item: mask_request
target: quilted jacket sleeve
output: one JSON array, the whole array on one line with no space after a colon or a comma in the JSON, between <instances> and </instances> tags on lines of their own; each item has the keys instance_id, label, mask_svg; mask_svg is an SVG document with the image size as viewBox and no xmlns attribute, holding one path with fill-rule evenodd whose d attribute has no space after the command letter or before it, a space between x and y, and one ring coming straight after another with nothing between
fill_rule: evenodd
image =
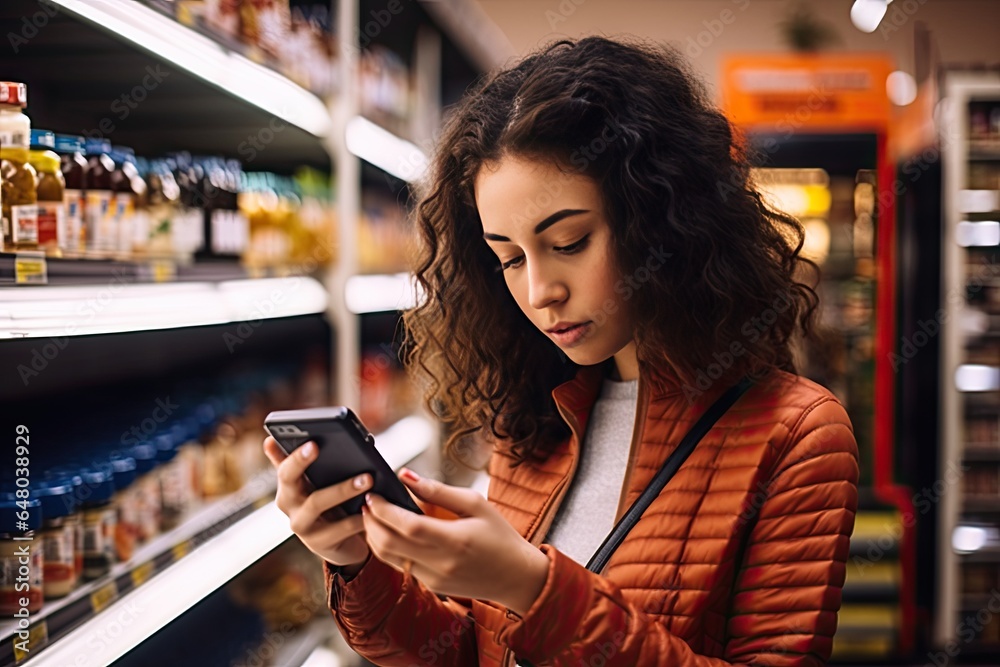
<instances>
[{"instance_id":1,"label":"quilted jacket sleeve","mask_svg":"<svg viewBox=\"0 0 1000 667\"><path fill-rule=\"evenodd\" d=\"M478 664L474 623L468 606L452 598L442 599L411 576L406 576L374 557L370 558L353 579L345 581L335 566L324 564L328 603L342 635L354 651L371 661L384 666L427 664L461 667Z\"/></svg>"},{"instance_id":2,"label":"quilted jacket sleeve","mask_svg":"<svg viewBox=\"0 0 1000 667\"><path fill-rule=\"evenodd\" d=\"M807 408L789 435L789 446L772 475L763 501L748 520L753 523L734 585L724 660L695 654L683 640L669 632L663 625L624 599L618 587L545 544L542 548L550 559L549 575L539 598L523 617L508 625L498 638L519 656L537 664L567 665L591 664L594 659L609 667L648 665L702 667L744 664L804 667L822 666L830 655L857 502L857 447L849 418L841 405L829 396Z\"/></svg>"}]
</instances>

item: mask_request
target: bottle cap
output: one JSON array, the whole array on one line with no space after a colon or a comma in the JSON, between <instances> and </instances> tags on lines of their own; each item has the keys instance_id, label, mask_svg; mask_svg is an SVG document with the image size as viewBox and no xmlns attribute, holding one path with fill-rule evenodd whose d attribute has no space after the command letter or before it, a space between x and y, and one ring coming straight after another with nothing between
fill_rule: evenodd
<instances>
[{"instance_id":1,"label":"bottle cap","mask_svg":"<svg viewBox=\"0 0 1000 667\"><path fill-rule=\"evenodd\" d=\"M33 149L37 148L50 149L54 149L56 145L55 138L55 133L51 131L40 129L32 129L30 137L30 147Z\"/></svg>"},{"instance_id":2,"label":"bottle cap","mask_svg":"<svg viewBox=\"0 0 1000 667\"><path fill-rule=\"evenodd\" d=\"M55 139L55 151L59 153L70 153L83 152L85 143L85 139L81 136L56 134Z\"/></svg>"},{"instance_id":3,"label":"bottle cap","mask_svg":"<svg viewBox=\"0 0 1000 667\"><path fill-rule=\"evenodd\" d=\"M24 107L27 105L27 88L26 84L16 82L0 81L0 104Z\"/></svg>"}]
</instances>

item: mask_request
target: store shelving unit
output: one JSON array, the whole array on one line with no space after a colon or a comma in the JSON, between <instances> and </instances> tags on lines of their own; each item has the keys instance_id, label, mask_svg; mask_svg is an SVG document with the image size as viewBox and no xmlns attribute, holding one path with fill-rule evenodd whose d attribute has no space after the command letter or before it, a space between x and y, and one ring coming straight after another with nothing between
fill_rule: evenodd
<instances>
[{"instance_id":1,"label":"store shelving unit","mask_svg":"<svg viewBox=\"0 0 1000 667\"><path fill-rule=\"evenodd\" d=\"M944 80L940 143L943 157L942 305L943 309L940 400L942 411L938 477L944 489L940 499L938 551L939 570L934 640L939 647L957 641L965 655L1000 652L1000 618L991 613L984 623L990 593L1000 587L1000 372L1000 363L993 291L996 283L995 256L1000 242L1000 160L999 141L986 141L973 134L972 112L974 105L993 103L1000 110L1000 73L949 71ZM995 179L984 188L972 171L984 169ZM971 641L967 630L974 630Z\"/></svg>"},{"instance_id":2,"label":"store shelving unit","mask_svg":"<svg viewBox=\"0 0 1000 667\"><path fill-rule=\"evenodd\" d=\"M105 120L114 124L113 140L151 155L179 149L248 159L241 147L264 128L272 128L264 148L249 158L252 169L285 172L302 165L334 174L338 224L338 257L327 269L311 270L293 266L261 275L232 262L182 264L174 260L44 259L30 253L0 253L0 350L21 355L54 337L79 336L79 342L28 390L11 381L0 387L0 397L37 402L58 391L63 398L94 383L136 378L180 364L197 366L227 353L218 343L222 326L265 320L274 322L253 335L253 344L287 345L299 332L313 342L325 322L333 401L353 406L359 402L360 312L392 312L406 305L406 275L362 277L356 254L363 179L397 183L420 176L419 169L392 174L392 151L406 151L402 161L418 165L440 120L441 109L477 74L513 54L509 45L473 2L413 2L376 36L366 34L366 18L380 7L366 0L333 2L339 43L334 94L323 99L283 76L242 46L218 40L211 32L176 22L167 11L174 3L154 0L53 0L44 24L16 54L0 54L0 64L12 79L29 82L29 113L36 127L72 128L89 121L96 132ZM272 504L275 480L262 473L237 492L201 509L176 529L141 547L133 558L60 601L48 602L32 620L32 655L14 655L10 626L0 626L0 664L82 664L110 664L289 538L288 520ZM416 102L403 137L360 119L358 38L375 43L402 43L407 50ZM399 420L376 438L380 450L395 469L433 449L440 436L434 423L420 413ZM137 81L160 64L169 72L125 120L107 107L126 83ZM306 664L310 655L319 656L331 625L312 625L284 648L284 664ZM111 616L131 605L158 609L95 652L93 638ZM114 285L114 301L67 332L66 323L80 303L99 298ZM38 11L38 3L16 0L0 8L0 17L11 24ZM262 317L260 303L276 290L290 297ZM153 339L160 348L147 359L140 352ZM373 135L383 145L382 154L370 152ZM400 298L386 297L386 283ZM183 581L186 595L174 595Z\"/></svg>"}]
</instances>

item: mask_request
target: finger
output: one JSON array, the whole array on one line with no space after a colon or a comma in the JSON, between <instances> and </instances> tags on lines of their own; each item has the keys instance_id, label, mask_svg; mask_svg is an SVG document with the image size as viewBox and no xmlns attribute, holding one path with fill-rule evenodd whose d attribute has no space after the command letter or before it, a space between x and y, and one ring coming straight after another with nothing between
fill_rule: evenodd
<instances>
[{"instance_id":1,"label":"finger","mask_svg":"<svg viewBox=\"0 0 1000 667\"><path fill-rule=\"evenodd\" d=\"M310 488L303 476L305 470L317 456L317 446L312 442L307 442L296 449L281 462L277 469L278 489L276 500L278 507L287 513L304 502Z\"/></svg>"},{"instance_id":2,"label":"finger","mask_svg":"<svg viewBox=\"0 0 1000 667\"><path fill-rule=\"evenodd\" d=\"M436 561L437 547L422 545L401 534L391 525L387 524L376 518L370 508L366 507L362 514L365 532L365 539L373 553L381 560L400 570L403 570L403 562L407 559L414 563L432 563Z\"/></svg>"},{"instance_id":3,"label":"finger","mask_svg":"<svg viewBox=\"0 0 1000 667\"><path fill-rule=\"evenodd\" d=\"M400 480L420 499L451 511L461 517L477 516L483 513L487 502L479 493L474 490L447 485L434 479L421 477L408 468L403 468L399 476Z\"/></svg>"},{"instance_id":4,"label":"finger","mask_svg":"<svg viewBox=\"0 0 1000 667\"><path fill-rule=\"evenodd\" d=\"M416 544L427 544L440 540L444 535L434 524L440 520L415 513L397 506L372 492L366 496L367 510L381 523L392 529L397 534Z\"/></svg>"},{"instance_id":5,"label":"finger","mask_svg":"<svg viewBox=\"0 0 1000 667\"><path fill-rule=\"evenodd\" d=\"M330 549L335 549L339 544L353 536L364 533L365 527L362 515L347 516L333 523L329 523L315 519L310 522L309 517L300 511L294 514L290 522L293 532L301 538L304 538L311 543L318 543Z\"/></svg>"},{"instance_id":6,"label":"finger","mask_svg":"<svg viewBox=\"0 0 1000 667\"><path fill-rule=\"evenodd\" d=\"M277 468L280 464L287 456L280 448L274 438L268 435L263 442L263 450L265 454L274 467Z\"/></svg>"},{"instance_id":7,"label":"finger","mask_svg":"<svg viewBox=\"0 0 1000 667\"><path fill-rule=\"evenodd\" d=\"M304 521L307 520L311 523L318 520L324 512L341 505L351 499L366 492L372 485L372 476L366 473L337 484L314 491L307 496L300 509L303 513Z\"/></svg>"}]
</instances>

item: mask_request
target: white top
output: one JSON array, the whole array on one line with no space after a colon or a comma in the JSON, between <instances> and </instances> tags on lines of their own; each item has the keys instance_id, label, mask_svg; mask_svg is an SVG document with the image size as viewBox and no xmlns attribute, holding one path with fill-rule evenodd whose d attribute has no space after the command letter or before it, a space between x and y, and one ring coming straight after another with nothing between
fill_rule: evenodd
<instances>
[{"instance_id":1,"label":"white top","mask_svg":"<svg viewBox=\"0 0 1000 667\"><path fill-rule=\"evenodd\" d=\"M545 541L580 564L585 566L614 526L614 520L628 462L637 402L638 380L619 382L605 378L589 419L574 479L547 535Z\"/></svg>"}]
</instances>

